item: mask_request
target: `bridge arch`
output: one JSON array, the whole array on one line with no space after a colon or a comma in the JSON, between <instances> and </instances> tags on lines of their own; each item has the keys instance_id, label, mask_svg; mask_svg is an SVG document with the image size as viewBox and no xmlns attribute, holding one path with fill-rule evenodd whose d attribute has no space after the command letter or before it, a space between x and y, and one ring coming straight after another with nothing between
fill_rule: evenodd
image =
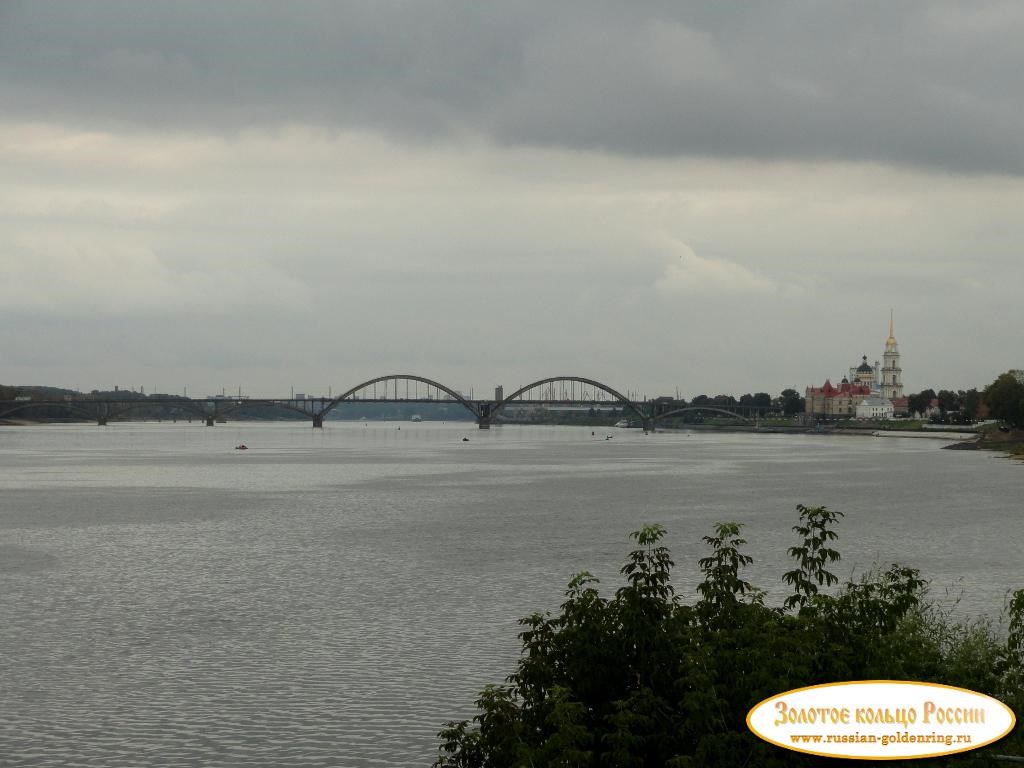
<instances>
[{"instance_id":1,"label":"bridge arch","mask_svg":"<svg viewBox=\"0 0 1024 768\"><path fill-rule=\"evenodd\" d=\"M722 408L705 406L689 406L658 414L653 417L655 421L673 417L687 412L704 411L708 411L717 413L732 417L747 423L753 423L750 419L739 414Z\"/></svg>"},{"instance_id":2,"label":"bridge arch","mask_svg":"<svg viewBox=\"0 0 1024 768\"><path fill-rule=\"evenodd\" d=\"M646 423L649 417L632 401L614 389L598 381L584 377L563 375L546 378L524 386L501 400L491 409L491 416L524 393L534 388L551 383L564 381L575 382L591 386L607 393L620 403L634 412L640 419Z\"/></svg>"},{"instance_id":3,"label":"bridge arch","mask_svg":"<svg viewBox=\"0 0 1024 768\"><path fill-rule=\"evenodd\" d=\"M360 402L350 399L352 395L374 384L395 380L411 381L422 383L445 393L464 407L477 419L481 419L481 413L473 403L465 398L458 392L434 380L411 374L391 374L373 378L351 388L342 394L336 397L323 407L320 413L324 416L343 402Z\"/></svg>"}]
</instances>

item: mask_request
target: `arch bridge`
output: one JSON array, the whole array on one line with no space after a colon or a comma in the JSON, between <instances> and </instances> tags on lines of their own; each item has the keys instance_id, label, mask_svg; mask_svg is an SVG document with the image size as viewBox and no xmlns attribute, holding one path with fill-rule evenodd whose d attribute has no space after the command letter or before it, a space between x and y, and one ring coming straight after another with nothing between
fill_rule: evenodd
<instances>
[{"instance_id":1,"label":"arch bridge","mask_svg":"<svg viewBox=\"0 0 1024 768\"><path fill-rule=\"evenodd\" d=\"M491 399L477 399L433 379L415 374L398 373L378 376L355 385L337 396L326 398L287 397L281 398L214 397L202 399L140 396L98 399L90 396L7 401L0 402L0 420L14 415L52 417L55 412L93 419L101 426L137 411L162 414L157 418L170 418L179 413L188 418L197 418L212 426L242 409L271 408L289 412L297 418L311 419L314 427L322 427L325 417L345 403L448 403L457 405L468 411L481 429L487 429L504 414L514 411L534 413L539 409L568 411L610 406L621 410L648 431L653 430L657 422L692 412L711 412L734 418L740 422L753 423L739 411L717 406L693 405L667 398L638 400L595 379L572 375L551 376L522 385L506 396L499 386Z\"/></svg>"}]
</instances>

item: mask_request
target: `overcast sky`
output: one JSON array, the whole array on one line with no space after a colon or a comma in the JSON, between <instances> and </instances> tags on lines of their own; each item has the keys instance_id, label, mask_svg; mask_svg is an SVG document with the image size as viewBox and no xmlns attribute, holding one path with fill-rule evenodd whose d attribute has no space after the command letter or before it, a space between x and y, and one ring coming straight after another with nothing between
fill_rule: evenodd
<instances>
[{"instance_id":1,"label":"overcast sky","mask_svg":"<svg viewBox=\"0 0 1024 768\"><path fill-rule=\"evenodd\" d=\"M881 358L893 308L907 390L982 387L1008 368L1023 367L1024 289L1024 3L822 2L429 2L12 2L0 2L0 383L108 389L117 386L202 395L226 389L266 395L336 391L385 372L414 372L478 394L556 374L580 375L649 394L777 392L838 379L862 357Z\"/></svg>"}]
</instances>

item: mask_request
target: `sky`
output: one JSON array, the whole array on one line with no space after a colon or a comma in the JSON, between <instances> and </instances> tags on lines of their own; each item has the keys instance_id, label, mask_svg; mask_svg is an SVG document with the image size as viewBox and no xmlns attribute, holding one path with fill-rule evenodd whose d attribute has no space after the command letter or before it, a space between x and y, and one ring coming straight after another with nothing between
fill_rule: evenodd
<instances>
[{"instance_id":1,"label":"sky","mask_svg":"<svg viewBox=\"0 0 1024 768\"><path fill-rule=\"evenodd\" d=\"M362 2L0 2L0 383L209 394L226 390L266 396L335 392L389 372L418 374L476 394L556 375L580 375L651 396L767 392L837 381L864 356L881 359L892 309L907 390L983 387L1006 369L1023 367L1024 221L1024 5L1017 2L683 2L366 0Z\"/></svg>"}]
</instances>

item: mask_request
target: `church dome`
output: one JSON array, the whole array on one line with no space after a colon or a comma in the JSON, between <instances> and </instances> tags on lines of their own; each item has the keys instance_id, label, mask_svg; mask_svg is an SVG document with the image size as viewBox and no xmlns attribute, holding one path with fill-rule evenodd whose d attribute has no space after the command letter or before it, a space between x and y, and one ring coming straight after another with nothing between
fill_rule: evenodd
<instances>
[{"instance_id":1,"label":"church dome","mask_svg":"<svg viewBox=\"0 0 1024 768\"><path fill-rule=\"evenodd\" d=\"M858 373L873 373L873 367L867 363L867 359L865 354L862 359L862 363L856 369Z\"/></svg>"}]
</instances>

